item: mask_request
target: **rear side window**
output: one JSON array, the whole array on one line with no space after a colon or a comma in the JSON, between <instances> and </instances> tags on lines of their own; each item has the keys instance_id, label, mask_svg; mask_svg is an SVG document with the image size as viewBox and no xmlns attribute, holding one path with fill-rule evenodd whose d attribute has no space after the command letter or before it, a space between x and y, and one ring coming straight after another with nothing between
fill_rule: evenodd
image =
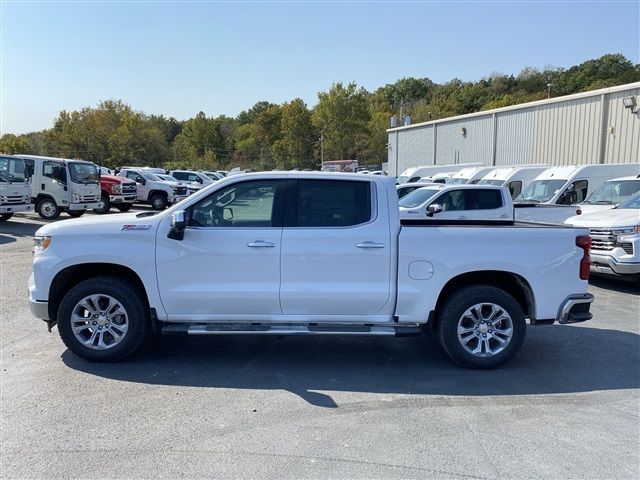
<instances>
[{"instance_id":1,"label":"rear side window","mask_svg":"<svg viewBox=\"0 0 640 480\"><path fill-rule=\"evenodd\" d=\"M366 223L371 219L371 189L370 182L362 181L305 180L298 181L295 221L295 225L299 227L346 227Z\"/></svg>"},{"instance_id":2,"label":"rear side window","mask_svg":"<svg viewBox=\"0 0 640 480\"><path fill-rule=\"evenodd\" d=\"M449 191L440 196L433 202L441 205L443 211L478 210L484 210L500 208L503 204L502 200L502 196L499 190L491 189L466 189L464 190L455 190Z\"/></svg>"}]
</instances>

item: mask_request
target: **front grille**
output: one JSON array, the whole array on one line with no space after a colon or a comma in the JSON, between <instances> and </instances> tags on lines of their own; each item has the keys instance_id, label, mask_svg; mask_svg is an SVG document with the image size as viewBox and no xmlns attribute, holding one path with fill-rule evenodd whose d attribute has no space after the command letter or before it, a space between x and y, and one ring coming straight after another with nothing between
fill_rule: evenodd
<instances>
[{"instance_id":1,"label":"front grille","mask_svg":"<svg viewBox=\"0 0 640 480\"><path fill-rule=\"evenodd\" d=\"M592 243L592 250L600 250L609 251L615 249L616 239L615 235L609 230L592 229L590 232Z\"/></svg>"},{"instance_id":2,"label":"front grille","mask_svg":"<svg viewBox=\"0 0 640 480\"><path fill-rule=\"evenodd\" d=\"M632 255L634 254L633 244L628 242L623 242L625 243L621 243L620 245L627 254Z\"/></svg>"},{"instance_id":3,"label":"front grille","mask_svg":"<svg viewBox=\"0 0 640 480\"><path fill-rule=\"evenodd\" d=\"M95 202L99 201L99 196L93 195L83 195L85 196L81 196L81 202L79 203L86 203Z\"/></svg>"},{"instance_id":4,"label":"front grille","mask_svg":"<svg viewBox=\"0 0 640 480\"><path fill-rule=\"evenodd\" d=\"M134 183L123 183L122 186L122 192L123 194L132 193L136 193L136 184Z\"/></svg>"},{"instance_id":5,"label":"front grille","mask_svg":"<svg viewBox=\"0 0 640 480\"><path fill-rule=\"evenodd\" d=\"M187 191L186 187L184 186L180 186L182 187L175 187L174 189L174 193L177 195L186 195Z\"/></svg>"},{"instance_id":6,"label":"front grille","mask_svg":"<svg viewBox=\"0 0 640 480\"><path fill-rule=\"evenodd\" d=\"M12 205L19 204L29 203L29 197L27 196L20 196L10 195L8 196L1 196L0 199L0 203L8 205Z\"/></svg>"}]
</instances>

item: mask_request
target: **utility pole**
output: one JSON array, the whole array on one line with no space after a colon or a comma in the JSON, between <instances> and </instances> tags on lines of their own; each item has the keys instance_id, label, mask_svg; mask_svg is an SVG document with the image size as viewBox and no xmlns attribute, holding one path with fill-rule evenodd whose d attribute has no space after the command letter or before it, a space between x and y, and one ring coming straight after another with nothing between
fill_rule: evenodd
<instances>
[{"instance_id":1,"label":"utility pole","mask_svg":"<svg viewBox=\"0 0 640 480\"><path fill-rule=\"evenodd\" d=\"M321 134L320 140L321 146L321 167L324 162L324 134L322 131Z\"/></svg>"},{"instance_id":2,"label":"utility pole","mask_svg":"<svg viewBox=\"0 0 640 480\"><path fill-rule=\"evenodd\" d=\"M551 97L551 90L553 86L553 83L551 83L551 79L549 77L547 85L548 93L548 97L546 98L550 99Z\"/></svg>"}]
</instances>

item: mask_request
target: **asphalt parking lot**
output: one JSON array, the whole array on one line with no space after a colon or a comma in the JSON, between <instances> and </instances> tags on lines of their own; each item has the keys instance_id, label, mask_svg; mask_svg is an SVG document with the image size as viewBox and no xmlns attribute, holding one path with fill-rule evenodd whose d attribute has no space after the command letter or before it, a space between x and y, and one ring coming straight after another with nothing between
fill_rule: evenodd
<instances>
[{"instance_id":1,"label":"asphalt parking lot","mask_svg":"<svg viewBox=\"0 0 640 480\"><path fill-rule=\"evenodd\" d=\"M349 478L636 478L640 476L640 294L639 285L593 278L589 291L595 295L594 319L582 325L530 327L523 349L512 362L494 371L468 371L453 365L432 338L166 337L153 339L135 356L118 364L91 364L66 351L55 330L48 334L44 323L31 316L26 301L26 287L31 265L31 237L43 221L31 214L0 225L1 455L2 478L173 478L177 477L288 478L316 477Z\"/></svg>"}]
</instances>

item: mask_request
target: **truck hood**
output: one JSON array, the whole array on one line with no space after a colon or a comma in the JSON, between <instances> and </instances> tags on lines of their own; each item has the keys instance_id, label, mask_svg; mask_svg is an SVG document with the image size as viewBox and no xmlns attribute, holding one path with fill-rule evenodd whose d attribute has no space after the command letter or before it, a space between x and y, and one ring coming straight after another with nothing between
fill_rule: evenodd
<instances>
[{"instance_id":1,"label":"truck hood","mask_svg":"<svg viewBox=\"0 0 640 480\"><path fill-rule=\"evenodd\" d=\"M583 214L589 214L597 212L606 211L613 209L617 205L607 204L593 204L595 205L587 204L580 204L576 206L578 206L581 210Z\"/></svg>"},{"instance_id":2,"label":"truck hood","mask_svg":"<svg viewBox=\"0 0 640 480\"><path fill-rule=\"evenodd\" d=\"M566 220L565 223L571 225L579 227L596 228L614 228L634 226L640 224L640 210L636 209L607 209L591 213L574 216Z\"/></svg>"},{"instance_id":3,"label":"truck hood","mask_svg":"<svg viewBox=\"0 0 640 480\"><path fill-rule=\"evenodd\" d=\"M118 231L137 233L148 231L155 231L154 226L158 224L163 216L161 213L153 215L136 218L139 213L128 213L105 215L94 215L84 218L72 219L54 222L46 225L37 230L35 236L54 235L66 235L85 234L89 232L96 236L102 233L112 233Z\"/></svg>"}]
</instances>

